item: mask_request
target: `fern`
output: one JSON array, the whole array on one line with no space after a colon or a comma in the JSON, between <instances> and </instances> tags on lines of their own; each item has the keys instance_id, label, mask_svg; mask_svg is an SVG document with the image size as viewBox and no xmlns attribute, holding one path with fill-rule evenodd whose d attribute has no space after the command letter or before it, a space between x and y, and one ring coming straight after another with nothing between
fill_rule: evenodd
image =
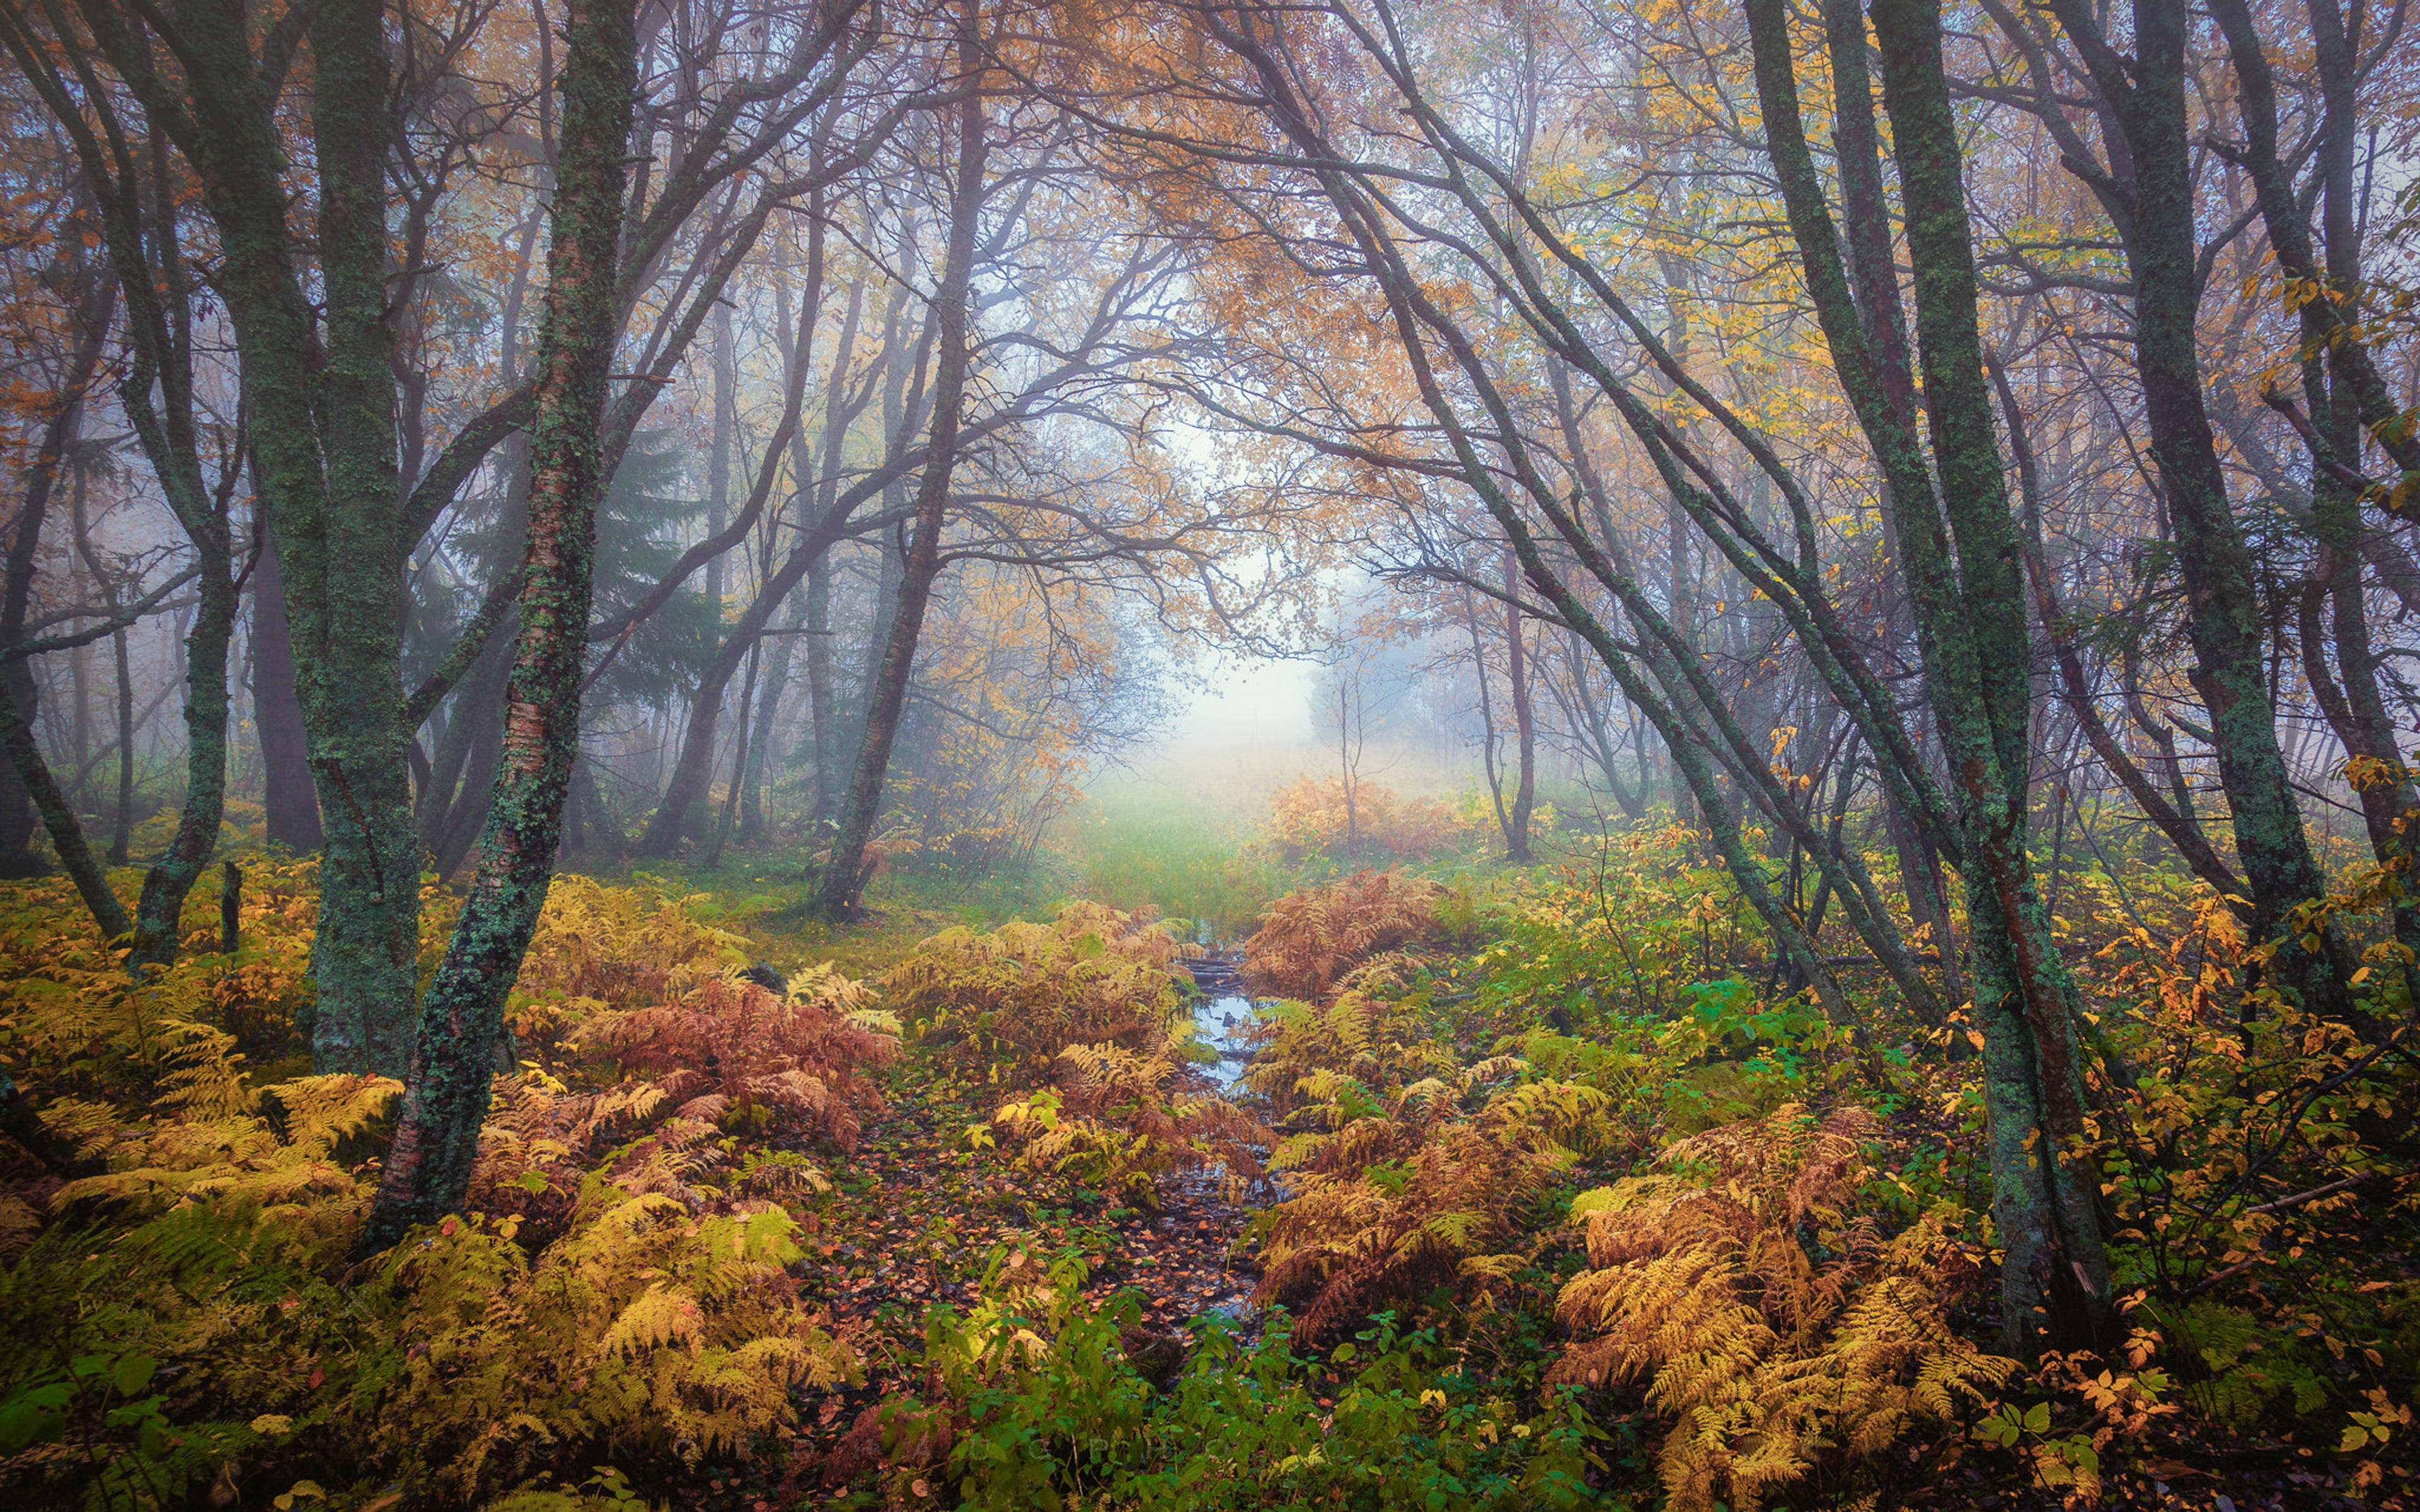
<instances>
[{"instance_id":1,"label":"fern","mask_svg":"<svg viewBox=\"0 0 2420 1512\"><path fill-rule=\"evenodd\" d=\"M1170 1039L1181 1003L1175 974L1177 961L1195 952L1151 917L1078 901L1066 906L1052 924L1012 923L987 934L957 928L928 938L885 980L885 1001L913 1025L946 1066L990 1084L1027 1088L1052 1081L1062 1055L1075 1045L1109 1045L1146 1054Z\"/></svg>"},{"instance_id":2,"label":"fern","mask_svg":"<svg viewBox=\"0 0 2420 1512\"><path fill-rule=\"evenodd\" d=\"M830 1387L858 1371L855 1352L800 1299L789 1268L802 1257L786 1205L824 1186L814 1163L793 1151L742 1152L721 1125L739 1117L847 1146L876 1099L868 1070L897 1052L897 1026L830 970L806 973L783 998L724 974L729 941L637 890L572 886L536 977L560 992L549 1056L579 1087L538 1067L499 1081L473 1181L473 1213L414 1236L365 1276L346 1264L377 1174L371 1160L397 1084L371 1077L256 1077L206 972L171 973L129 989L110 955L66 952L51 977L9 984L0 1049L43 1053L43 1116L54 1132L109 1165L105 1174L62 1184L22 1163L0 1165L0 1489L25 1504L140 1508L240 1496L246 1461L361 1490L399 1483L414 1502L476 1503L565 1457L732 1458L792 1417L798 1392ZM661 948L644 970L618 972L571 941L583 916ZM263 960L294 948L279 936L262 941Z\"/></svg>"},{"instance_id":3,"label":"fern","mask_svg":"<svg viewBox=\"0 0 2420 1512\"><path fill-rule=\"evenodd\" d=\"M1378 954L1429 942L1440 932L1435 907L1446 892L1440 885L1396 872L1364 870L1337 883L1290 893L1262 916L1261 926L1248 942L1244 974L1257 995L1319 1001L1327 998L1353 967Z\"/></svg>"},{"instance_id":4,"label":"fern","mask_svg":"<svg viewBox=\"0 0 2420 1512\"><path fill-rule=\"evenodd\" d=\"M1297 999L1282 999L1261 1010L1254 1051L1243 1079L1280 1117L1334 1095L1334 1088L1348 1081L1368 1086L1387 1086L1455 1069L1453 1061L1433 1043L1416 1038L1403 1004L1369 992L1346 989L1324 1009Z\"/></svg>"},{"instance_id":5,"label":"fern","mask_svg":"<svg viewBox=\"0 0 2420 1512\"><path fill-rule=\"evenodd\" d=\"M1658 1460L1674 1512L1701 1512L1716 1504L1753 1512L1776 1492L1811 1479L1854 1486L1881 1454L1915 1427L1947 1421L2017 1369L2014 1362L1984 1355L1950 1331L1948 1310L1980 1275L1947 1209L1934 1209L1899 1234L1886 1235L1874 1218L1847 1211L1864 1169L1858 1144L1880 1132L1870 1115L1853 1107L1817 1120L1790 1106L1765 1119L1710 1131L1673 1145L1658 1162L1665 1169L1581 1196L1573 1211L1586 1215L1590 1268L1563 1287L1558 1316L1579 1337L1549 1379L1594 1386L1646 1381L1646 1405L1673 1421Z\"/></svg>"},{"instance_id":6,"label":"fern","mask_svg":"<svg viewBox=\"0 0 2420 1512\"><path fill-rule=\"evenodd\" d=\"M1488 1292L1530 1262L1521 1220L1573 1162L1573 1149L1605 1116L1602 1093L1566 1084L1521 1085L1524 1063L1498 1057L1448 1075L1427 1077L1384 1100L1339 1072L1319 1072L1302 1079L1305 1091L1321 1099L1302 1111L1327 1127L1295 1134L1280 1144L1268 1163L1290 1195L1266 1215L1259 1300L1296 1305L1304 1335L1321 1338L1382 1307L1404 1305L1444 1284L1466 1295Z\"/></svg>"},{"instance_id":7,"label":"fern","mask_svg":"<svg viewBox=\"0 0 2420 1512\"><path fill-rule=\"evenodd\" d=\"M625 1072L647 1075L709 1119L754 1110L785 1132L824 1137L853 1151L861 1128L856 1110L881 1104L861 1069L895 1059L900 1043L892 1021L867 1007L863 987L826 967L803 974L784 996L727 972L706 979L675 1003L597 1015L575 1031L571 1043L609 1052Z\"/></svg>"},{"instance_id":8,"label":"fern","mask_svg":"<svg viewBox=\"0 0 2420 1512\"><path fill-rule=\"evenodd\" d=\"M1170 1041L1140 1054L1115 1045L1071 1045L1061 1057L1060 1088L1005 1103L995 1112L993 1127L1019 1147L1020 1160L1032 1168L1070 1176L1089 1186L1117 1194L1131 1206L1157 1209L1156 1178L1174 1170L1199 1168L1216 1159L1235 1189L1246 1188L1262 1175L1260 1155L1270 1138L1268 1131L1224 1099L1187 1092L1179 1085L1187 1071Z\"/></svg>"},{"instance_id":9,"label":"fern","mask_svg":"<svg viewBox=\"0 0 2420 1512\"><path fill-rule=\"evenodd\" d=\"M564 1042L598 1013L640 1011L676 1000L697 983L750 961L741 937L699 922L690 911L699 897L670 897L645 878L631 887L608 887L588 877L563 873L554 878L508 1002L507 1017L521 1053L555 1074L565 1073Z\"/></svg>"}]
</instances>

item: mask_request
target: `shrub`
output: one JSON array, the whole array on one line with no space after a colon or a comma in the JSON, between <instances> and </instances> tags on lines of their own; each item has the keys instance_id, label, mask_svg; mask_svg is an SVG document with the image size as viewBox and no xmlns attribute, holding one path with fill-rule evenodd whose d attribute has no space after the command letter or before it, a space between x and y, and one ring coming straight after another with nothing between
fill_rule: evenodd
<instances>
[{"instance_id":1,"label":"shrub","mask_svg":"<svg viewBox=\"0 0 2420 1512\"><path fill-rule=\"evenodd\" d=\"M1897 1235L1847 1208L1866 1170L1858 1144L1880 1131L1870 1115L1854 1107L1816 1119L1791 1106L1768 1118L1699 1134L1665 1150L1659 1171L1581 1196L1573 1212L1586 1215L1589 1268L1563 1287L1558 1315L1578 1338L1550 1379L1595 1386L1647 1381L1646 1405L1674 1421L1658 1461L1675 1512L1702 1512L1717 1504L1754 1512L1775 1492L1813 1478L1853 1483L1911 1427L1949 1421L2016 1370L2015 1362L1986 1356L1951 1332L1948 1310L1981 1278L1975 1247L1961 1241L1957 1212L1939 1205Z\"/></svg>"},{"instance_id":2,"label":"shrub","mask_svg":"<svg viewBox=\"0 0 2420 1512\"><path fill-rule=\"evenodd\" d=\"M609 1052L624 1071L652 1079L710 1120L746 1118L754 1128L820 1137L853 1152L860 1131L859 1108L879 1108L881 1100L862 1074L863 1068L895 1059L899 1046L896 1019L868 1007L866 989L826 965L800 975L783 995L730 972L706 978L674 1003L598 1014L574 1031L572 1043Z\"/></svg>"},{"instance_id":3,"label":"shrub","mask_svg":"<svg viewBox=\"0 0 2420 1512\"><path fill-rule=\"evenodd\" d=\"M1594 1429L1567 1391L1552 1391L1527 1414L1494 1381L1465 1373L1432 1334L1404 1334L1384 1321L1319 1360L1304 1358L1282 1314L1249 1350L1215 1321L1189 1340L1190 1365L1161 1386L1136 1361L1171 1342L1140 1330L1130 1300L1095 1309L1078 1301L1085 1268L1071 1258L1047 1266L1020 1252L1010 1266L997 1257L981 1304L965 1317L943 1308L928 1323L924 1398L901 1396L866 1411L830 1480L882 1465L895 1503L916 1504L925 1498L986 1512L1076 1504L1199 1512L1229 1508L1338 1506L1352 1512L1493 1512L1599 1504L1587 1481Z\"/></svg>"},{"instance_id":4,"label":"shrub","mask_svg":"<svg viewBox=\"0 0 2420 1512\"><path fill-rule=\"evenodd\" d=\"M1051 925L1014 922L987 934L956 928L928 938L885 980L885 999L960 1074L1012 1088L1028 1088L1051 1082L1063 1053L1076 1045L1109 1046L1148 1056L1170 1038L1182 1002L1174 974L1179 958L1193 953L1146 911L1130 913L1078 901L1065 906Z\"/></svg>"},{"instance_id":5,"label":"shrub","mask_svg":"<svg viewBox=\"0 0 2420 1512\"><path fill-rule=\"evenodd\" d=\"M1438 933L1436 906L1446 890L1434 882L1407 877L1400 872L1361 871L1337 883L1291 892L1263 915L1261 927L1248 941L1244 974L1257 996L1325 1000L1354 966L1379 953L1429 943Z\"/></svg>"},{"instance_id":6,"label":"shrub","mask_svg":"<svg viewBox=\"0 0 2420 1512\"><path fill-rule=\"evenodd\" d=\"M565 1072L565 1042L581 1025L600 1012L626 1012L660 1006L681 995L686 988L726 968L746 965L750 959L741 937L700 922L691 912L699 898L673 898L645 877L628 887L608 887L588 877L563 873L554 878L507 1004L507 1019L520 1052L557 1074Z\"/></svg>"},{"instance_id":7,"label":"shrub","mask_svg":"<svg viewBox=\"0 0 2420 1512\"><path fill-rule=\"evenodd\" d=\"M1109 1045L1073 1045L1061 1056L1060 1087L1003 1103L995 1114L993 1127L1019 1145L1019 1158L1032 1168L1068 1176L1085 1186L1117 1195L1131 1206L1157 1209L1156 1177L1218 1161L1233 1185L1248 1184L1262 1174L1257 1150L1265 1147L1269 1133L1224 1099L1189 1093L1178 1087L1187 1064L1173 1054L1184 1042L1170 1039L1146 1055Z\"/></svg>"},{"instance_id":8,"label":"shrub","mask_svg":"<svg viewBox=\"0 0 2420 1512\"><path fill-rule=\"evenodd\" d=\"M1292 1135L1278 1147L1268 1165L1289 1196L1264 1215L1263 1274L1256 1300L1299 1307L1303 1335L1323 1338L1382 1308L1405 1305L1444 1285L1466 1294L1486 1290L1528 1266L1530 1216L1604 1115L1604 1095L1574 1084L1524 1080L1525 1062L1498 1057L1447 1077L1431 1077L1384 1098L1341 1072L1316 1072L1301 1080L1313 1103L1302 1112L1328 1127Z\"/></svg>"},{"instance_id":9,"label":"shrub","mask_svg":"<svg viewBox=\"0 0 2420 1512\"><path fill-rule=\"evenodd\" d=\"M1322 1075L1343 1075L1366 1087L1395 1087L1435 1073L1458 1069L1451 1057L1433 1041L1415 1037L1409 1009L1399 1000L1366 991L1346 989L1324 1009L1297 999L1281 999L1259 1009L1255 1045L1242 1080L1280 1116L1290 1115L1312 1099L1311 1089Z\"/></svg>"},{"instance_id":10,"label":"shrub","mask_svg":"<svg viewBox=\"0 0 2420 1512\"><path fill-rule=\"evenodd\" d=\"M348 1076L255 1078L233 1036L202 1018L221 1006L206 989L231 958L209 957L131 990L98 947L15 998L11 1047L37 1046L70 1071L42 1085L44 1121L110 1169L63 1185L0 1148L0 1227L15 1254L0 1270L0 1490L27 1504L123 1508L263 1503L287 1491L368 1500L391 1485L415 1503L478 1503L541 1471L563 1473L601 1455L682 1459L745 1455L794 1412L798 1388L830 1385L856 1370L855 1356L800 1300L788 1268L802 1257L786 1204L824 1183L802 1154L745 1151L718 1126L738 1113L847 1145L874 1094L864 1070L897 1047L855 984L821 971L782 998L706 967L706 933L651 913L640 922L701 949L652 982L679 995L648 1003L644 972L622 978L622 1007L591 997L579 1011L629 1081L579 1091L543 1072L499 1080L466 1215L420 1231L365 1269L347 1259L373 1189L393 1081ZM259 949L297 949L264 912ZM593 961L570 968L601 984L612 973Z\"/></svg>"},{"instance_id":11,"label":"shrub","mask_svg":"<svg viewBox=\"0 0 2420 1512\"><path fill-rule=\"evenodd\" d=\"M1374 855L1400 860L1426 859L1467 842L1493 824L1432 798L1402 796L1385 784L1364 779L1349 786L1341 775L1316 779L1305 775L1278 789L1271 796L1271 810L1262 845L1290 868L1315 855L1351 863Z\"/></svg>"},{"instance_id":12,"label":"shrub","mask_svg":"<svg viewBox=\"0 0 2420 1512\"><path fill-rule=\"evenodd\" d=\"M0 1065L48 1098L90 1097L137 1108L155 1095L189 1025L205 1024L228 1034L242 1055L301 1066L313 995L307 973L315 917L317 860L302 861L248 860L240 899L240 949L220 954L219 893L213 885L195 888L185 909L180 955L172 965L132 984L124 972L124 951L99 939L80 901L63 879L10 887L0 909Z\"/></svg>"}]
</instances>

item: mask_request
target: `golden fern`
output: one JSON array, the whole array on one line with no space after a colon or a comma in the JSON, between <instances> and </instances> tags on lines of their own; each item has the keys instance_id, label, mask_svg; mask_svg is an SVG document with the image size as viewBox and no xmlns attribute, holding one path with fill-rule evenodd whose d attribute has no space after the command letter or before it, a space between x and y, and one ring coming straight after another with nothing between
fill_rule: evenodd
<instances>
[{"instance_id":1,"label":"golden fern","mask_svg":"<svg viewBox=\"0 0 2420 1512\"><path fill-rule=\"evenodd\" d=\"M1565 1083L1523 1083L1524 1062L1498 1057L1450 1074L1428 1077L1383 1100L1340 1072L1312 1072L1301 1084L1318 1102L1302 1111L1327 1127L1295 1134L1280 1144L1268 1163L1290 1196L1267 1214L1259 1300L1298 1306L1304 1334L1322 1337L1383 1306L1402 1304L1447 1283L1468 1295L1483 1295L1529 1262L1520 1219L1573 1161L1573 1150L1604 1118L1604 1094Z\"/></svg>"},{"instance_id":2,"label":"golden fern","mask_svg":"<svg viewBox=\"0 0 2420 1512\"><path fill-rule=\"evenodd\" d=\"M885 1000L904 1018L919 1026L924 1042L961 1073L1014 1088L1053 1081L1061 1055L1073 1045L1113 1045L1146 1055L1171 1034L1181 1004L1175 975L1178 961L1199 951L1180 942L1147 911L1128 913L1080 901L1067 905L1052 924L1011 923L986 934L957 928L928 938L885 980Z\"/></svg>"},{"instance_id":3,"label":"golden fern","mask_svg":"<svg viewBox=\"0 0 2420 1512\"><path fill-rule=\"evenodd\" d=\"M125 1127L122 1138L85 1138L86 1149L107 1151L115 1168L59 1187L50 1203L57 1211L100 1203L139 1220L194 1204L258 1211L263 1220L285 1223L305 1250L334 1255L348 1242L372 1190L371 1179L334 1159L336 1142L360 1133L380 1117L402 1088L391 1078L351 1075L307 1076L256 1089L245 1077L227 1036L202 1025L174 1026L165 1085L151 1119ZM92 1104L51 1109L63 1134L97 1135Z\"/></svg>"},{"instance_id":4,"label":"golden fern","mask_svg":"<svg viewBox=\"0 0 2420 1512\"><path fill-rule=\"evenodd\" d=\"M1218 1162L1233 1188L1243 1190L1262 1176L1261 1155L1270 1132L1226 1100L1184 1089L1187 1063L1175 1054L1176 1041L1165 1039L1145 1052L1110 1044L1071 1046L1062 1053L1058 1088L1003 1103L994 1115L993 1128L1019 1147L1020 1160L1032 1168L1071 1175L1090 1185L1117 1193L1132 1205L1157 1209L1156 1177Z\"/></svg>"},{"instance_id":5,"label":"golden fern","mask_svg":"<svg viewBox=\"0 0 2420 1512\"><path fill-rule=\"evenodd\" d=\"M530 1260L510 1227L458 1222L389 1257L383 1278L408 1300L396 1327L421 1342L381 1408L386 1448L463 1497L524 1474L559 1442L590 1442L605 1453L650 1447L690 1459L744 1450L752 1438L794 1417L793 1390L830 1387L857 1373L856 1355L800 1304L787 1265L799 1257L794 1224L778 1212L698 1215L670 1196L591 1185L579 1225Z\"/></svg>"},{"instance_id":6,"label":"golden fern","mask_svg":"<svg viewBox=\"0 0 2420 1512\"><path fill-rule=\"evenodd\" d=\"M1960 1407L2016 1370L2016 1363L1985 1355L1950 1331L1947 1311L1979 1273L1944 1208L1894 1235L1848 1210L1864 1171L1859 1144L1881 1132L1870 1114L1851 1107L1817 1120L1790 1105L1764 1119L1710 1131L1669 1147L1658 1160L1665 1169L1582 1196L1573 1210L1586 1220L1590 1268L1563 1287L1557 1314L1578 1337L1549 1379L1597 1386L1646 1381L1646 1405L1674 1421L1658 1460L1674 1512L1703 1512L1719 1499L1739 1512L1755 1512L1776 1492L1818 1477L1854 1491L1868 1464L1914 1427L1954 1420Z\"/></svg>"}]
</instances>

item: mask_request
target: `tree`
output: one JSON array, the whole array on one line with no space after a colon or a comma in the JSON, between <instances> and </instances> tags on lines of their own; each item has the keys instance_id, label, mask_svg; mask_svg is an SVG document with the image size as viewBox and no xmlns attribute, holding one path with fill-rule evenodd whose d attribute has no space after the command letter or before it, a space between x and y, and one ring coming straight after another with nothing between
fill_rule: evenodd
<instances>
[{"instance_id":1,"label":"tree","mask_svg":"<svg viewBox=\"0 0 2420 1512\"><path fill-rule=\"evenodd\" d=\"M1323 200L1333 219L1290 240L1298 262L1376 293L1430 427L1418 434L1390 413L1363 418L1314 389L1318 410L1256 421L1356 464L1454 479L1480 499L1522 570L1515 593L1427 543L1419 568L1579 632L1663 737L1736 882L1829 1011L1854 1021L1848 1003L1733 818L1716 770L1786 830L1913 1002L1931 1001L1859 858L1774 773L1767 750L1668 608L1645 589L1609 515L1529 403L1528 341L1586 379L1618 418L1670 506L1778 619L1903 805L1961 870L1970 899L1969 967L1984 1032L2010 1345L2023 1350L2097 1338L2111 1304L2092 1175L2070 1151L2081 1130L2086 1083L2071 988L2050 943L2026 850L2030 651L2015 541L1981 363L1976 281L1936 14L1919 5L1887 9L1883 75L1908 228L1928 434L1916 432L1913 363L1874 355L1860 312L1902 308L1896 272L1869 254L1890 227L1851 224L1849 269L1803 140L1792 41L1777 6L1748 10L1768 147L1826 347L1896 505L1932 727L1952 778L1945 793L1831 595L1814 501L1770 438L1681 360L1529 189L1515 159L1486 145L1495 126L1432 92L1419 42L1388 7L1373 6L1301 18L1255 7L1181 8L1174 13L1241 75L1212 83L1172 47L1153 60L1192 100L1250 98L1275 140L1136 131L1138 136L1233 169L1220 181L1230 196L1268 194L1289 208L1256 216L1261 232L1301 220L1304 194ZM1304 63L1342 47L1362 66L1339 79ZM1384 116L1406 121L1408 136L1363 137L1349 123ZM1862 83L1840 87L1842 117L1873 109ZM1636 637L1626 639L1575 583L1605 595ZM1510 331L1483 319L1490 307L1512 316Z\"/></svg>"},{"instance_id":2,"label":"tree","mask_svg":"<svg viewBox=\"0 0 2420 1512\"><path fill-rule=\"evenodd\" d=\"M551 222L547 287L536 346L528 524L502 759L480 847L482 858L448 949L423 1004L411 1081L361 1247L384 1249L410 1227L457 1210L468 1190L488 1105L503 1008L548 894L580 725L580 696L593 582L595 511L605 482L602 453L609 370L619 325L614 288L625 213L637 57L633 0L574 0L563 9L562 134Z\"/></svg>"}]
</instances>

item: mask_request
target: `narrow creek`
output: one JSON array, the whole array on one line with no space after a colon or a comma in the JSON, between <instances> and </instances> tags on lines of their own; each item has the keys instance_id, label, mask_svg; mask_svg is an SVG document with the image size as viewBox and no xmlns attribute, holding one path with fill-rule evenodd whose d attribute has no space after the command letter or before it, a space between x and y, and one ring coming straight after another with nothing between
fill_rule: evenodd
<instances>
[{"instance_id":1,"label":"narrow creek","mask_svg":"<svg viewBox=\"0 0 2420 1512\"><path fill-rule=\"evenodd\" d=\"M1218 1060L1201 1069L1222 1096L1233 1093L1251 1057L1249 1031L1255 1019L1254 1003L1247 994L1240 973L1240 962L1231 957L1213 955L1183 963L1200 992L1192 1015L1197 1040L1218 1053Z\"/></svg>"}]
</instances>

